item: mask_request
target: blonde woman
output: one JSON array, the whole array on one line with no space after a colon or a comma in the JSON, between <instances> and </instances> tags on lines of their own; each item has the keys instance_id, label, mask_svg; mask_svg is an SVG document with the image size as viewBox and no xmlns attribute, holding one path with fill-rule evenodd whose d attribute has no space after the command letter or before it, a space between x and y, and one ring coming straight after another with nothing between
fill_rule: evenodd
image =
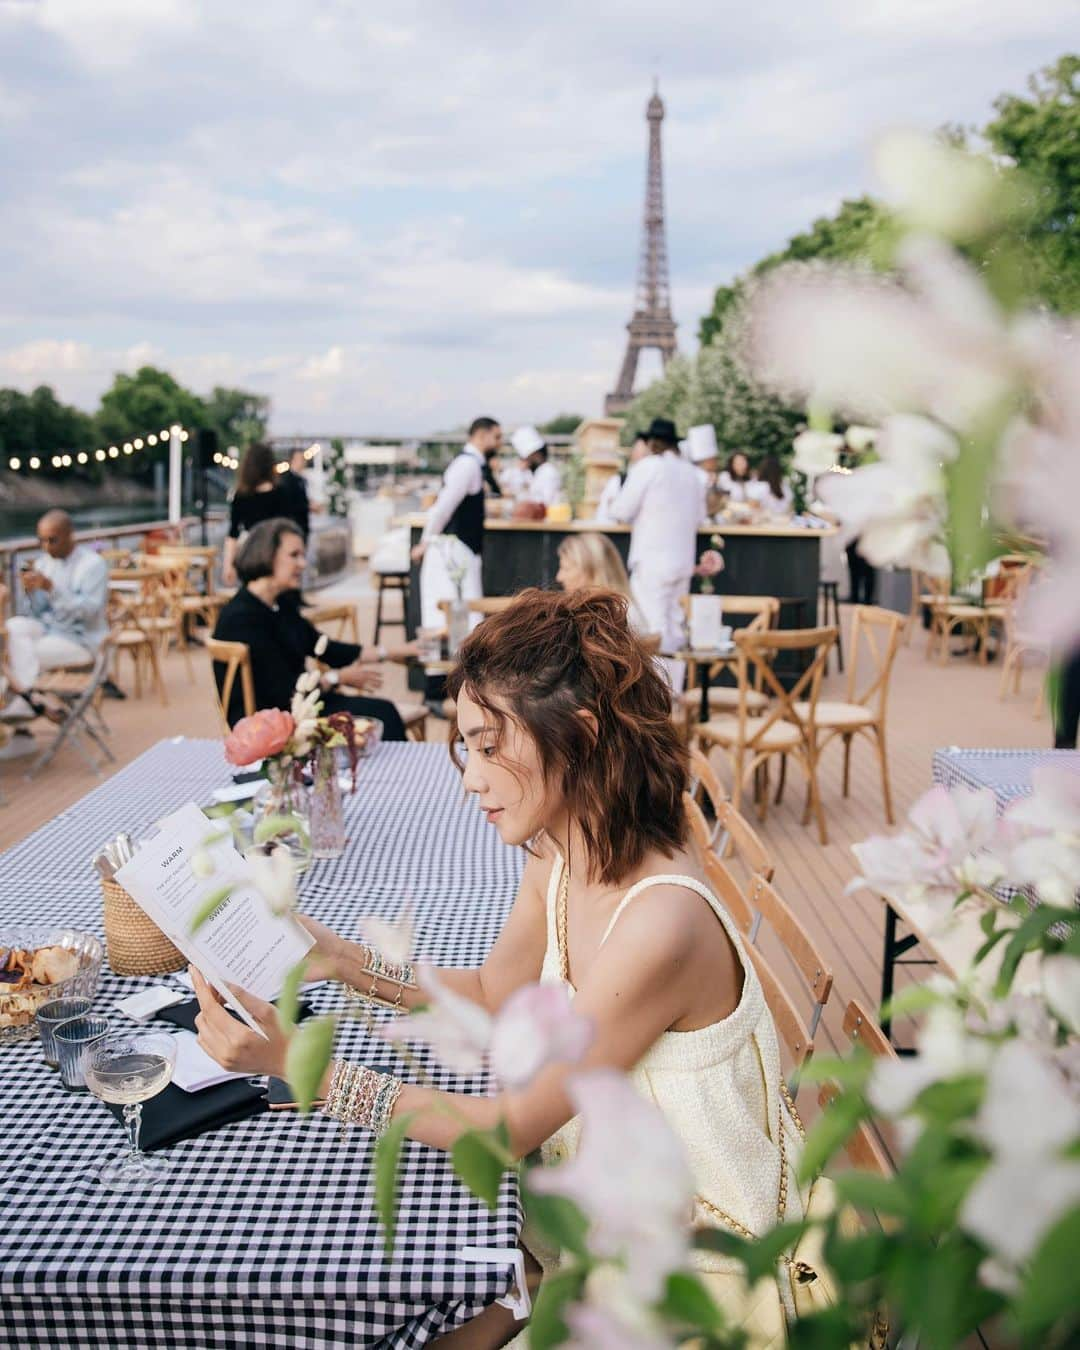
<instances>
[{"instance_id":1,"label":"blonde woman","mask_svg":"<svg viewBox=\"0 0 1080 1350\"><path fill-rule=\"evenodd\" d=\"M627 571L617 550L606 535L596 532L578 534L567 534L558 550L559 566L555 581L567 592L585 589L607 589L626 597L628 604L628 618L631 630L641 637L649 632L649 625L632 595Z\"/></svg>"}]
</instances>

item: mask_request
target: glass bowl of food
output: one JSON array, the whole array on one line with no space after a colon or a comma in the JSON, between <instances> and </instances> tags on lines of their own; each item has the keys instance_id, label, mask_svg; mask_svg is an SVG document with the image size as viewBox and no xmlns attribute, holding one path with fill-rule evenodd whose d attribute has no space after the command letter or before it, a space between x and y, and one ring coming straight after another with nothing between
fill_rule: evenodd
<instances>
[{"instance_id":1,"label":"glass bowl of food","mask_svg":"<svg viewBox=\"0 0 1080 1350\"><path fill-rule=\"evenodd\" d=\"M0 1046L25 1041L37 1037L36 1012L44 1004L58 998L82 997L92 1000L98 987L103 957L102 943L95 935L74 929L28 929L0 931Z\"/></svg>"}]
</instances>

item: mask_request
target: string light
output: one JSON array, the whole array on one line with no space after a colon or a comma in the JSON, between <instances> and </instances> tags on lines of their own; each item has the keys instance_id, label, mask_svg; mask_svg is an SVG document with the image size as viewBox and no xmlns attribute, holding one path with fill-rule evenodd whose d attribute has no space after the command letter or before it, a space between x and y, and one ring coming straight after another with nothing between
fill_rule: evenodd
<instances>
[{"instance_id":1,"label":"string light","mask_svg":"<svg viewBox=\"0 0 1080 1350\"><path fill-rule=\"evenodd\" d=\"M148 445L152 447L157 445L157 436L151 433L147 438Z\"/></svg>"},{"instance_id":2,"label":"string light","mask_svg":"<svg viewBox=\"0 0 1080 1350\"><path fill-rule=\"evenodd\" d=\"M160 439L164 441L169 439L169 433L168 429L163 429L159 434Z\"/></svg>"},{"instance_id":3,"label":"string light","mask_svg":"<svg viewBox=\"0 0 1080 1350\"><path fill-rule=\"evenodd\" d=\"M144 441L140 438L136 438L133 443L136 450L141 450L143 447Z\"/></svg>"},{"instance_id":4,"label":"string light","mask_svg":"<svg viewBox=\"0 0 1080 1350\"><path fill-rule=\"evenodd\" d=\"M62 463L63 467L71 467L72 463L72 458L70 454L66 454L62 456Z\"/></svg>"},{"instance_id":5,"label":"string light","mask_svg":"<svg viewBox=\"0 0 1080 1350\"><path fill-rule=\"evenodd\" d=\"M86 464L88 461L88 456L86 452L79 452L76 458L79 464Z\"/></svg>"},{"instance_id":6,"label":"string light","mask_svg":"<svg viewBox=\"0 0 1080 1350\"><path fill-rule=\"evenodd\" d=\"M189 434L186 430L182 430L179 434L179 438L182 443L187 442L189 438Z\"/></svg>"},{"instance_id":7,"label":"string light","mask_svg":"<svg viewBox=\"0 0 1080 1350\"><path fill-rule=\"evenodd\" d=\"M115 444L90 451L86 450L72 453L57 453L50 456L48 462L53 469L70 468L76 465L85 466L92 462L103 463L108 459L116 459L122 455L130 455L148 446L153 447L159 443L166 444L174 434L183 444L190 440L191 433L177 423L171 428L162 432L160 437L152 433L144 438L140 437L123 443L122 449ZM35 454L25 460L18 456L9 456L5 463L11 472L17 472L24 467L33 471L41 470L44 460ZM238 461L226 455L219 455L214 460L224 467L238 467ZM236 452L237 447L229 447L230 452Z\"/></svg>"},{"instance_id":8,"label":"string light","mask_svg":"<svg viewBox=\"0 0 1080 1350\"><path fill-rule=\"evenodd\" d=\"M62 467L62 459L59 455L54 455L51 462L53 467L56 468Z\"/></svg>"},{"instance_id":9,"label":"string light","mask_svg":"<svg viewBox=\"0 0 1080 1350\"><path fill-rule=\"evenodd\" d=\"M21 462L18 457L12 457L9 461L9 466L11 470L16 471L21 467Z\"/></svg>"},{"instance_id":10,"label":"string light","mask_svg":"<svg viewBox=\"0 0 1080 1350\"><path fill-rule=\"evenodd\" d=\"M123 450L124 455L130 455L133 451L133 446L129 443L124 445Z\"/></svg>"},{"instance_id":11,"label":"string light","mask_svg":"<svg viewBox=\"0 0 1080 1350\"><path fill-rule=\"evenodd\" d=\"M29 467L33 470L37 470L40 466L41 460L36 456L29 459Z\"/></svg>"},{"instance_id":12,"label":"string light","mask_svg":"<svg viewBox=\"0 0 1080 1350\"><path fill-rule=\"evenodd\" d=\"M99 462L103 462L106 458L106 452L102 449L98 449L95 453L95 459Z\"/></svg>"},{"instance_id":13,"label":"string light","mask_svg":"<svg viewBox=\"0 0 1080 1350\"><path fill-rule=\"evenodd\" d=\"M110 446L108 452L108 457L114 459L119 456L120 452L117 446Z\"/></svg>"}]
</instances>

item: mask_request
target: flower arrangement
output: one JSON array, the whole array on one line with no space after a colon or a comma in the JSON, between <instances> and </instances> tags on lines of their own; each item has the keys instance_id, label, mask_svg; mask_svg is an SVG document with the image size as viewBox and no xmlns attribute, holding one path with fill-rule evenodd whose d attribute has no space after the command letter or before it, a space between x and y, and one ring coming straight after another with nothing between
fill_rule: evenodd
<instances>
[{"instance_id":1,"label":"flower arrangement","mask_svg":"<svg viewBox=\"0 0 1080 1350\"><path fill-rule=\"evenodd\" d=\"M702 553L694 570L694 575L701 579L700 593L712 594L714 590L713 578L721 573L725 566L724 559L720 551L724 546L723 536L714 533L710 537L710 543L711 547Z\"/></svg>"}]
</instances>

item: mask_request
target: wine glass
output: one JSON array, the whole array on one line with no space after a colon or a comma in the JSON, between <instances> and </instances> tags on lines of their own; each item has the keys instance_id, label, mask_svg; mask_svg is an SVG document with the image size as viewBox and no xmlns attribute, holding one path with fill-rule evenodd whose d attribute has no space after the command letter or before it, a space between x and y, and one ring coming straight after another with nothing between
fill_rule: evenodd
<instances>
[{"instance_id":1,"label":"wine glass","mask_svg":"<svg viewBox=\"0 0 1080 1350\"><path fill-rule=\"evenodd\" d=\"M142 1102L160 1093L172 1079L177 1050L177 1040L171 1033L146 1029L138 1029L128 1032L111 1034L94 1043L88 1052L85 1065L85 1082L90 1091L104 1101L123 1105L123 1120L128 1133L128 1152L102 1165L98 1173L99 1181L109 1189L133 1192L158 1185L164 1180L169 1168L163 1158L146 1156L139 1148Z\"/></svg>"}]
</instances>

